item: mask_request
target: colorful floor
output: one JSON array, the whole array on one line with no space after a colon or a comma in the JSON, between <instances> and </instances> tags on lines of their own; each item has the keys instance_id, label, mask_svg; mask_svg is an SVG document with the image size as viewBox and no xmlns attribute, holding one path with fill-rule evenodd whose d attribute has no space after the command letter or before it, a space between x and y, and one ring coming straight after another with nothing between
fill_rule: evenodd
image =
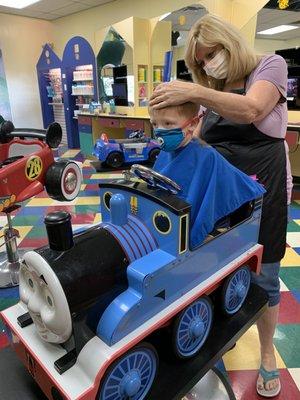
<instances>
[{"instance_id":1,"label":"colorful floor","mask_svg":"<svg viewBox=\"0 0 300 400\"><path fill-rule=\"evenodd\" d=\"M296 186L294 191L291 212L292 221L288 227L286 255L282 263L281 274L281 284L282 296L279 323L276 331L275 340L276 352L282 379L282 391L276 400L300 400L300 186ZM19 247L24 249L35 248L47 243L45 229L43 223L44 217L48 212L63 208L72 214L72 222L75 229L90 224L100 221L101 217L99 213L98 180L116 176L116 173L110 174L97 174L88 161L84 161L78 150L71 150L62 154L63 157L72 158L83 162L83 174L84 180L79 197L71 203L60 203L48 198L44 192L27 202L25 206L18 210L13 217L13 226L20 231ZM258 337L256 328L254 325L241 339L235 348L224 356L224 363L229 375L237 400L247 400L262 399L255 393L255 384L259 362L259 354ZM0 310L14 304L17 300L19 290L15 289L0 289ZM3 329L2 323L0 321L0 349L8 345ZM0 214L0 227L4 226L6 222L5 216Z\"/></svg>"}]
</instances>

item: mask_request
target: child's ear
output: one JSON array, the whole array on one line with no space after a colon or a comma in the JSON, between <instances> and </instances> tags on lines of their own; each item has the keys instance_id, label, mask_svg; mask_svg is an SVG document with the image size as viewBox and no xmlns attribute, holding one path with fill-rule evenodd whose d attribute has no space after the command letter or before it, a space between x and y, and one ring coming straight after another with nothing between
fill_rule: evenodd
<instances>
[{"instance_id":1,"label":"child's ear","mask_svg":"<svg viewBox=\"0 0 300 400\"><path fill-rule=\"evenodd\" d=\"M197 126L199 122L199 120L195 118L188 126L186 129L186 132L192 134L193 134L193 133L197 127Z\"/></svg>"}]
</instances>

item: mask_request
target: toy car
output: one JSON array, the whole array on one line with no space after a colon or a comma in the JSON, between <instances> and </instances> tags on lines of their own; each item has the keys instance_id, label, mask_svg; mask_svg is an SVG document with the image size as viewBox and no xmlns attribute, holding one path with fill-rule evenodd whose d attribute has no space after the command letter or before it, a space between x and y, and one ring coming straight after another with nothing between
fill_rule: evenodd
<instances>
[{"instance_id":1,"label":"toy car","mask_svg":"<svg viewBox=\"0 0 300 400\"><path fill-rule=\"evenodd\" d=\"M103 164L113 168L119 168L125 163L133 163L147 161L150 163L154 163L160 151L160 146L158 142L145 136L143 131L138 130L129 135L129 139L108 139L107 134L102 134L100 139L98 139L94 147L93 155L97 157Z\"/></svg>"},{"instance_id":2,"label":"toy car","mask_svg":"<svg viewBox=\"0 0 300 400\"><path fill-rule=\"evenodd\" d=\"M49 399L72 400L144 400L155 380L159 359L156 350L147 340L151 333L164 329L170 336L170 345L178 359L190 359L200 351L212 328L213 314L213 297L217 298L225 313L230 316L237 312L245 301L250 284L251 271L259 272L263 246L257 244L259 230L262 198L250 202L251 207L242 207L229 230L191 250L189 245L191 205L176 196L178 185L166 177L140 165L133 165L131 171L147 183L124 180L108 182L100 185L102 222L73 236L70 224L70 215L62 212L48 214L46 221L50 245L25 254L20 273L20 303L1 313L14 349ZM221 288L218 298L216 289Z\"/></svg>"},{"instance_id":3,"label":"toy car","mask_svg":"<svg viewBox=\"0 0 300 400\"><path fill-rule=\"evenodd\" d=\"M81 170L77 163L66 159L54 160L52 149L58 147L61 141L62 135L62 131L59 123L52 123L47 130L29 129L15 129L13 125L10 121L5 121L0 126L0 212L15 204L23 201L37 194L46 188L48 195L54 199L62 201L69 201L74 199L78 194L80 190L81 180Z\"/></svg>"}]
</instances>

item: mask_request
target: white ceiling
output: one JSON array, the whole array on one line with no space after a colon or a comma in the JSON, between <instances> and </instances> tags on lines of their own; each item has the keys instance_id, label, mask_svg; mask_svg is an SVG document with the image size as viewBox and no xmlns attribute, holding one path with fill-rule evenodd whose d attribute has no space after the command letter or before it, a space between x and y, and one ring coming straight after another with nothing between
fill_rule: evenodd
<instances>
[{"instance_id":1,"label":"white ceiling","mask_svg":"<svg viewBox=\"0 0 300 400\"><path fill-rule=\"evenodd\" d=\"M88 9L96 6L115 1L116 0L83 0L79 1L73 0L42 0L34 4L23 9L15 9L3 6L0 6L0 13L4 13L24 16L48 20L52 20L68 15Z\"/></svg>"},{"instance_id":2,"label":"white ceiling","mask_svg":"<svg viewBox=\"0 0 300 400\"><path fill-rule=\"evenodd\" d=\"M299 28L294 30L289 31L280 33L275 35L256 35L257 38L284 40L299 38L299 46L300 44L300 11L296 11L276 10L263 8L258 14L257 23L257 32L271 28L280 25L287 25L287 24L299 26Z\"/></svg>"},{"instance_id":3,"label":"white ceiling","mask_svg":"<svg viewBox=\"0 0 300 400\"><path fill-rule=\"evenodd\" d=\"M0 13L5 13L43 19L52 20L68 15L88 9L96 6L115 1L116 0L42 0L21 10L0 6ZM295 11L277 10L264 8L258 13L257 26L257 32L263 30L284 24L290 24L299 25L298 29L274 35L257 35L256 38L285 40L299 38L299 46L300 44L300 11ZM184 45L186 40L187 33L195 22L207 12L199 4L195 4L174 12L164 19L172 22L172 30L177 30L181 32L181 39L178 40L178 46ZM185 15L186 21L185 25L180 25L178 19L180 15Z\"/></svg>"},{"instance_id":4,"label":"white ceiling","mask_svg":"<svg viewBox=\"0 0 300 400\"><path fill-rule=\"evenodd\" d=\"M300 11L295 11L277 10L264 8L258 13L257 24L257 32L280 25L287 24L299 25L298 29L293 30L274 35L256 35L257 38L281 40L285 40L299 38L299 47L300 45ZM181 9L172 13L163 20L172 21L172 29L175 31L179 31L181 38L179 38L177 42L179 47L185 45L188 32L194 23L202 16L206 13L206 10L200 7L198 3L191 6ZM180 26L178 18L182 15L186 16L186 23Z\"/></svg>"}]
</instances>

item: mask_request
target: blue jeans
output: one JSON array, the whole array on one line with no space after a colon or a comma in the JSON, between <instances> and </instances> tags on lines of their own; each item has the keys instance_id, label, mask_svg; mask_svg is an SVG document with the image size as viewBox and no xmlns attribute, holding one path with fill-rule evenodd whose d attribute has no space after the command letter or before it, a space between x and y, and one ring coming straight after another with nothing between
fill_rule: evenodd
<instances>
[{"instance_id":1,"label":"blue jeans","mask_svg":"<svg viewBox=\"0 0 300 400\"><path fill-rule=\"evenodd\" d=\"M252 273L252 282L258 285L264 289L268 293L269 299L269 307L275 306L279 304L280 300L280 285L279 276L280 262L273 263L261 263L261 271L260 275L255 275L257 274Z\"/></svg>"}]
</instances>

